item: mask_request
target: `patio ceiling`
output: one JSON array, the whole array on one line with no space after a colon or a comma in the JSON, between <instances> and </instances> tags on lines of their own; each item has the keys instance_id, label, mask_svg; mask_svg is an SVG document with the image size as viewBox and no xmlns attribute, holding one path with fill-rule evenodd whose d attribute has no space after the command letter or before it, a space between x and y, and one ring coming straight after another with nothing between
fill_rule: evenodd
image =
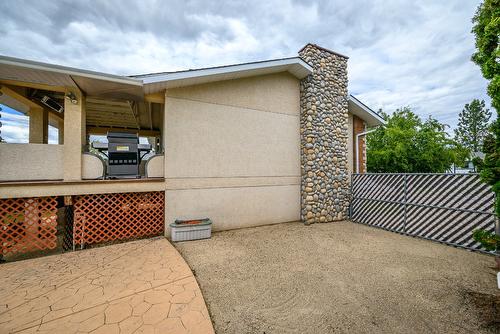
<instances>
[{"instance_id":1,"label":"patio ceiling","mask_svg":"<svg viewBox=\"0 0 500 334\"><path fill-rule=\"evenodd\" d=\"M0 104L2 104L14 109L26 115L29 111L30 107L26 104L15 98L9 95L2 92L2 88L0 86L0 92L3 94L0 94Z\"/></svg>"},{"instance_id":2,"label":"patio ceiling","mask_svg":"<svg viewBox=\"0 0 500 334\"><path fill-rule=\"evenodd\" d=\"M102 126L109 127L132 128L138 129L139 127L137 116L132 108L132 104L128 101L122 100L103 99L98 97L88 97L86 100L86 120L87 126L95 126L97 127Z\"/></svg>"},{"instance_id":3,"label":"patio ceiling","mask_svg":"<svg viewBox=\"0 0 500 334\"><path fill-rule=\"evenodd\" d=\"M86 100L86 126L94 133L105 133L109 130L136 130L140 133L147 133L151 134L158 133L162 127L163 121L163 109L162 104L142 102L111 99L105 99L93 96L89 96Z\"/></svg>"}]
</instances>

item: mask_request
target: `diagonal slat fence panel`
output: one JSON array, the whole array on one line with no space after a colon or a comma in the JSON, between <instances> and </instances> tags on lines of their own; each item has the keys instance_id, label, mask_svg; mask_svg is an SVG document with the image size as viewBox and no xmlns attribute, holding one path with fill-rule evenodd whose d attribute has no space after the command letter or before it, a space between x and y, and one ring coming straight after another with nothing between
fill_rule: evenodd
<instances>
[{"instance_id":1,"label":"diagonal slat fence panel","mask_svg":"<svg viewBox=\"0 0 500 334\"><path fill-rule=\"evenodd\" d=\"M476 229L495 230L494 195L489 185L483 183L477 174L368 174L352 174L351 185L352 199L350 209L350 216L352 221L393 231L437 241L474 250L480 249L480 245L472 239L472 232Z\"/></svg>"}]
</instances>

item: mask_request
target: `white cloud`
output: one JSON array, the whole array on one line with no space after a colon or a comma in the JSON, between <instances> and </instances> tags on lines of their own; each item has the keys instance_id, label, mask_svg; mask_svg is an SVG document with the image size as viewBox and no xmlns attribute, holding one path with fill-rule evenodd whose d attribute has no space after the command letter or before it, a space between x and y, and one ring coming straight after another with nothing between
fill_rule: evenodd
<instances>
[{"instance_id":1,"label":"white cloud","mask_svg":"<svg viewBox=\"0 0 500 334\"><path fill-rule=\"evenodd\" d=\"M1 120L2 126L0 129L0 136L8 143L28 143L29 139L29 118L24 115L18 115L10 113L5 112L1 112Z\"/></svg>"},{"instance_id":2,"label":"white cloud","mask_svg":"<svg viewBox=\"0 0 500 334\"><path fill-rule=\"evenodd\" d=\"M309 42L314 42L349 56L349 90L374 109L382 108L387 112L408 104L423 117L431 115L454 126L464 104L476 97L490 101L486 95L486 81L482 78L478 67L469 60L474 48L471 19L480 0L438 2L431 0L410 1L390 0L296 1L292 0L220 1L215 2L171 0L168 5L161 1L150 0L138 1L51 1L7 0L0 3L3 18L0 22L0 54L119 74L138 74L226 64L296 55L301 46Z\"/></svg>"},{"instance_id":3,"label":"white cloud","mask_svg":"<svg viewBox=\"0 0 500 334\"><path fill-rule=\"evenodd\" d=\"M429 4L423 8L418 24L403 28L381 38L369 48L353 49L350 60L350 70L351 90L374 109L382 108L388 111L408 105L423 117L432 116L452 126L456 125L458 114L465 104L476 98L489 100L486 94L486 82L482 77L478 67L469 60L474 50L474 38L470 32L471 26L470 19L477 5L471 2L459 6L451 2Z\"/></svg>"}]
</instances>

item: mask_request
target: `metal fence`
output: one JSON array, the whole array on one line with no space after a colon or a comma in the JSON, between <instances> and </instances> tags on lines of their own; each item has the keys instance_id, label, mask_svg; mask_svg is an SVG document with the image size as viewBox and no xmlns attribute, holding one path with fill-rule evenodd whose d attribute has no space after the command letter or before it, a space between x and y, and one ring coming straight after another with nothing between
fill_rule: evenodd
<instances>
[{"instance_id":1,"label":"metal fence","mask_svg":"<svg viewBox=\"0 0 500 334\"><path fill-rule=\"evenodd\" d=\"M350 216L352 221L382 228L389 230L471 249L480 249L480 245L472 239L472 232L479 228L491 231L495 230L494 199L494 194L489 186L481 182L477 174L352 174L351 181L351 187L352 199L350 209Z\"/></svg>"}]
</instances>

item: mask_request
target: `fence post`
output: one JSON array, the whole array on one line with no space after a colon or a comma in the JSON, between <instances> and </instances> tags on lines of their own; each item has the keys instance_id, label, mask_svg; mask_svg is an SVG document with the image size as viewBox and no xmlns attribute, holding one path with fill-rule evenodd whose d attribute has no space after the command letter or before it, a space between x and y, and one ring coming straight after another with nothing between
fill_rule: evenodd
<instances>
[{"instance_id":1,"label":"fence post","mask_svg":"<svg viewBox=\"0 0 500 334\"><path fill-rule=\"evenodd\" d=\"M407 175L405 172L404 177L404 203L403 201L404 209L404 213L403 228L403 232L406 233L407 214Z\"/></svg>"}]
</instances>

